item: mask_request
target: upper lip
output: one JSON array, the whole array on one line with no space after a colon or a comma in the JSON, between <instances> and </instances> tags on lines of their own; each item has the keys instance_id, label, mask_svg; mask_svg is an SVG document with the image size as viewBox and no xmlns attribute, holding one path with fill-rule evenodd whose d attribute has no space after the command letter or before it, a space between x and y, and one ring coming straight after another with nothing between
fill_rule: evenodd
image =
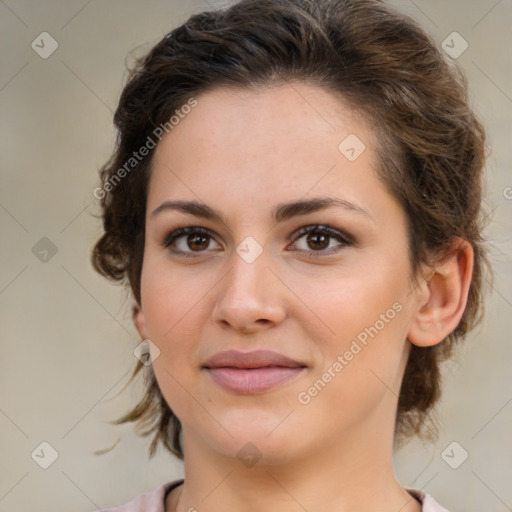
<instances>
[{"instance_id":1,"label":"upper lip","mask_svg":"<svg viewBox=\"0 0 512 512\"><path fill-rule=\"evenodd\" d=\"M222 367L243 368L249 369L276 366L294 368L306 367L306 365L279 353L267 350L257 350L249 352L243 352L235 350L230 350L217 353L205 362L203 366L206 368L218 368Z\"/></svg>"}]
</instances>

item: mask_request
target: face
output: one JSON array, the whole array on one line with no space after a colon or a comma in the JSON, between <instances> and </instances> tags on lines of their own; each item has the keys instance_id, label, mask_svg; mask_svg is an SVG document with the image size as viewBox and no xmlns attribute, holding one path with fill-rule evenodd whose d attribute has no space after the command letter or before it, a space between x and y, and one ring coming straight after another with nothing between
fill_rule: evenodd
<instances>
[{"instance_id":1,"label":"face","mask_svg":"<svg viewBox=\"0 0 512 512\"><path fill-rule=\"evenodd\" d=\"M407 337L416 299L411 287L405 212L377 177L375 135L341 99L315 86L297 83L252 92L221 88L196 96L197 105L162 139L155 152L147 199L146 234L141 286L141 309L135 320L142 336L153 341L154 371L164 397L182 423L186 442L192 443L233 458L246 443L253 443L267 460L283 460L325 447L334 440L388 425L388 434L393 428L396 401L409 347Z\"/></svg>"}]
</instances>

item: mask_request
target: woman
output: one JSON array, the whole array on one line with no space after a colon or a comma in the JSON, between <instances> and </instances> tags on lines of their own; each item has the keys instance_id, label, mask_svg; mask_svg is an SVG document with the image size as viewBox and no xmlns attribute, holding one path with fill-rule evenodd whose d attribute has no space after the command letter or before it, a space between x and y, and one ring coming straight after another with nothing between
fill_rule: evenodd
<instances>
[{"instance_id":1,"label":"woman","mask_svg":"<svg viewBox=\"0 0 512 512\"><path fill-rule=\"evenodd\" d=\"M185 480L168 482L113 511L329 511L432 512L445 510L428 494L401 486L393 473L393 445L416 433L428 438L426 419L440 396L440 363L481 317L482 273L487 263L482 240L480 207L485 131L468 104L465 80L461 72L441 55L434 42L411 20L376 0L243 0L225 11L199 13L165 37L138 63L124 89L114 118L119 135L116 150L101 172L102 186L95 191L102 203L105 231L93 250L93 265L103 276L129 283L134 299L134 323L150 351L151 366L141 356L134 373L147 368L147 390L142 402L117 422L133 421L153 435L151 456L159 443L184 460Z\"/></svg>"}]
</instances>

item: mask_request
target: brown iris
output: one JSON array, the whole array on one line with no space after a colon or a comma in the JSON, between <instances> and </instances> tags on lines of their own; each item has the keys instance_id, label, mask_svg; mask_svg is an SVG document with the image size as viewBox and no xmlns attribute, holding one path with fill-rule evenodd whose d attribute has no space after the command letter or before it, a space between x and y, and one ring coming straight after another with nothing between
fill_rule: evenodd
<instances>
[{"instance_id":1,"label":"brown iris","mask_svg":"<svg viewBox=\"0 0 512 512\"><path fill-rule=\"evenodd\" d=\"M310 247L316 249L323 249L327 247L328 245L328 240L329 236L323 235L325 234L311 232L308 236L307 239L308 244L313 241L313 244L319 244L322 246L321 247L317 245L316 248L314 245Z\"/></svg>"},{"instance_id":2,"label":"brown iris","mask_svg":"<svg viewBox=\"0 0 512 512\"><path fill-rule=\"evenodd\" d=\"M204 236L200 234L192 234L187 237L187 244L188 242L190 248L194 250L196 249L198 250L202 250L207 248L209 244L209 240L207 236ZM192 242L192 245L189 244Z\"/></svg>"}]
</instances>

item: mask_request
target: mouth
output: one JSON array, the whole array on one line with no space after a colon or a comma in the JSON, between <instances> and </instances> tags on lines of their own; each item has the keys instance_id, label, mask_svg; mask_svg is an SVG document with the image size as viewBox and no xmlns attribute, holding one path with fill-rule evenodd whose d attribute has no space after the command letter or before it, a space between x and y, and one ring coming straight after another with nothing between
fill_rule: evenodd
<instances>
[{"instance_id":1,"label":"mouth","mask_svg":"<svg viewBox=\"0 0 512 512\"><path fill-rule=\"evenodd\" d=\"M217 353L202 366L208 373L214 382L224 389L233 393L247 395L263 393L286 383L304 373L307 367L304 363L297 361L275 352L264 350L260 350L249 352L231 350Z\"/></svg>"}]
</instances>

